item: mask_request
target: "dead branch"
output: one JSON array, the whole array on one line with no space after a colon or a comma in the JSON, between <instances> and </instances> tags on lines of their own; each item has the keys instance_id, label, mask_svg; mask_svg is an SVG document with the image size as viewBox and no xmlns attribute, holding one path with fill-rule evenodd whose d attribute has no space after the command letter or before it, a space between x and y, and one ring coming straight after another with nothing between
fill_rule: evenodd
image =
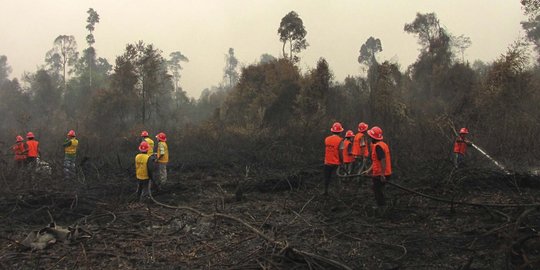
<instances>
[{"instance_id":1,"label":"dead branch","mask_svg":"<svg viewBox=\"0 0 540 270\"><path fill-rule=\"evenodd\" d=\"M165 204L158 201L150 194L150 197L153 202L161 206L172 209L186 210L196 214L199 216L210 218L221 218L231 220L236 222L242 225L247 228L251 231L259 236L267 242L273 245L281 248L282 252L286 252L288 249L294 253L313 258L318 260L335 266L342 269L353 270L350 267L340 262L312 253L295 248L289 247L288 242L278 241L267 235L263 233L263 232L244 221L236 217L230 215L219 213L215 213L207 214L200 211L191 207L183 206L174 206Z\"/></svg>"}]
</instances>

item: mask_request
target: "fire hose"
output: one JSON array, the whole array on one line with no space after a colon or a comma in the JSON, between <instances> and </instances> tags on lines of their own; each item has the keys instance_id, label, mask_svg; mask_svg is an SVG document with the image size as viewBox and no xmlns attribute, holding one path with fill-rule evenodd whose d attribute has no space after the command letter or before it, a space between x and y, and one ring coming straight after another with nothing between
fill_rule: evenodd
<instances>
[{"instance_id":1,"label":"fire hose","mask_svg":"<svg viewBox=\"0 0 540 270\"><path fill-rule=\"evenodd\" d=\"M510 175L510 173L504 166L494 159L492 157L479 147L473 143L471 143L472 146L482 154L490 160L499 168L504 172L506 173L504 174Z\"/></svg>"}]
</instances>

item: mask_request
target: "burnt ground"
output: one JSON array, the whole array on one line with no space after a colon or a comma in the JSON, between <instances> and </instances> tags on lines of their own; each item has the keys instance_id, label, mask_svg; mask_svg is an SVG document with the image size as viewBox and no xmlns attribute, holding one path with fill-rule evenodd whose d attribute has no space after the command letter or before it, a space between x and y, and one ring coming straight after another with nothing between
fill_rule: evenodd
<instances>
[{"instance_id":1,"label":"burnt ground","mask_svg":"<svg viewBox=\"0 0 540 270\"><path fill-rule=\"evenodd\" d=\"M168 208L149 200L144 203L133 202L134 181L127 175L92 174L85 181L65 182L59 176L31 178L6 169L0 174L3 187L0 196L1 231L0 266L5 269L341 269L525 269L540 269L540 213L536 205L483 206L466 206L458 202L471 202L481 204L519 204L540 202L540 179L529 175L506 175L490 170L466 170L442 173L436 178L411 179L396 177L393 181L415 191L450 200L454 203L436 201L392 186L387 187L388 207L385 211L373 209L374 202L369 179L335 179L330 197L321 195L322 181L319 169L303 170L291 174L240 172L236 175L224 172L182 168L181 172L172 172L169 177L171 183L154 196L156 201L173 206L188 206L206 214L219 213L213 216L201 215L189 210ZM42 228L52 221L64 226L77 226L92 233L92 237L68 244L56 243L43 250L31 250L19 244L30 231Z\"/></svg>"}]
</instances>

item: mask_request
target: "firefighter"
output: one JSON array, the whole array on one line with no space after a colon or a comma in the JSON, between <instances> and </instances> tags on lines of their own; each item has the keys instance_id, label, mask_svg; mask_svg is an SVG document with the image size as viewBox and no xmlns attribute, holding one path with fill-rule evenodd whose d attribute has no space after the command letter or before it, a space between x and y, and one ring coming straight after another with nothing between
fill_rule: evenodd
<instances>
[{"instance_id":1,"label":"firefighter","mask_svg":"<svg viewBox=\"0 0 540 270\"><path fill-rule=\"evenodd\" d=\"M355 136L353 141L352 152L356 160L356 163L360 164L360 166L362 166L366 165L366 162L369 156L369 147L368 138L369 137L365 136L369 126L366 123L362 122L358 124L358 132Z\"/></svg>"},{"instance_id":2,"label":"firefighter","mask_svg":"<svg viewBox=\"0 0 540 270\"><path fill-rule=\"evenodd\" d=\"M27 140L26 145L26 152L27 154L26 163L31 166L35 167L37 163L37 160L40 154L39 147L39 143L35 138L33 132L28 132L26 136Z\"/></svg>"},{"instance_id":3,"label":"firefighter","mask_svg":"<svg viewBox=\"0 0 540 270\"><path fill-rule=\"evenodd\" d=\"M381 128L375 126L366 133L372 138L371 154L372 166L370 170L372 178L372 186L374 193L375 199L378 207L384 206L386 205L385 201L384 190L386 182L390 179L392 172L390 151L388 146L383 140L383 132Z\"/></svg>"},{"instance_id":4,"label":"firefighter","mask_svg":"<svg viewBox=\"0 0 540 270\"><path fill-rule=\"evenodd\" d=\"M149 193L149 186L153 177L154 166L153 165L154 161L154 157L152 155L148 155L149 145L146 141L140 143L139 148L140 153L136 155L135 159L135 163L137 183L137 188L136 192L138 201L142 201L145 196Z\"/></svg>"},{"instance_id":5,"label":"firefighter","mask_svg":"<svg viewBox=\"0 0 540 270\"><path fill-rule=\"evenodd\" d=\"M12 150L14 154L14 158L16 163L16 167L20 169L21 168L25 165L26 160L27 156L26 155L26 151L23 137L19 135L17 136L16 137L16 143L12 146Z\"/></svg>"},{"instance_id":6,"label":"firefighter","mask_svg":"<svg viewBox=\"0 0 540 270\"><path fill-rule=\"evenodd\" d=\"M341 132L344 130L340 122L335 122L332 126L330 130L333 134L325 138L325 148L324 171L324 195L328 195L328 188L332 175L337 168L342 162L340 152L340 147L342 140L340 136Z\"/></svg>"},{"instance_id":7,"label":"firefighter","mask_svg":"<svg viewBox=\"0 0 540 270\"><path fill-rule=\"evenodd\" d=\"M148 153L148 155L152 155L154 151L154 141L149 137L149 133L146 131L142 131L141 134L142 140L147 142L149 146Z\"/></svg>"},{"instance_id":8,"label":"firefighter","mask_svg":"<svg viewBox=\"0 0 540 270\"><path fill-rule=\"evenodd\" d=\"M342 151L342 159L344 168L346 172L346 174L351 174L353 165L355 160L354 155L353 157L352 151L353 139L355 136L352 130L348 130L345 136L340 147Z\"/></svg>"},{"instance_id":9,"label":"firefighter","mask_svg":"<svg viewBox=\"0 0 540 270\"><path fill-rule=\"evenodd\" d=\"M166 134L162 132L155 136L158 140L158 143L156 151L157 157L156 162L158 163L159 171L159 184L163 184L167 182L167 166L169 159L169 154L166 135Z\"/></svg>"},{"instance_id":10,"label":"firefighter","mask_svg":"<svg viewBox=\"0 0 540 270\"><path fill-rule=\"evenodd\" d=\"M78 140L74 130L70 130L67 134L67 138L63 144L65 154L64 163L64 179L74 179L76 175L76 156L78 144Z\"/></svg>"},{"instance_id":11,"label":"firefighter","mask_svg":"<svg viewBox=\"0 0 540 270\"><path fill-rule=\"evenodd\" d=\"M466 147L472 145L472 141L471 143L466 137L469 132L467 128L461 128L458 136L455 141L453 149L454 155L454 167L456 168L460 168L464 166L464 157L468 148Z\"/></svg>"}]
</instances>

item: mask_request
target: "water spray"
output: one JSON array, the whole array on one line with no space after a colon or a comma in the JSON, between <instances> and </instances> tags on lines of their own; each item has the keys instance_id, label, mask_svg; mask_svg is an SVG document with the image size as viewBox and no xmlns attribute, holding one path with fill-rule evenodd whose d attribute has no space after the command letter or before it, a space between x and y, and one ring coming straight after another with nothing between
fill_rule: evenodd
<instances>
[{"instance_id":1,"label":"water spray","mask_svg":"<svg viewBox=\"0 0 540 270\"><path fill-rule=\"evenodd\" d=\"M493 163L508 175L510 175L510 173L504 166L494 159L492 157L479 147L473 143L471 143L472 146L482 154L492 161Z\"/></svg>"}]
</instances>

